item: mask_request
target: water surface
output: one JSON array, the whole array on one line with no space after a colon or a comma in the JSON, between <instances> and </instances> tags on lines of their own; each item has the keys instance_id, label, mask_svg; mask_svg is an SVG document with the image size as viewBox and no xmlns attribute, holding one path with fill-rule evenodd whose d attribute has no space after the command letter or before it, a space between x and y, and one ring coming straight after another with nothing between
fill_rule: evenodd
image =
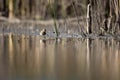
<instances>
[{"instance_id":1,"label":"water surface","mask_svg":"<svg viewBox=\"0 0 120 80\"><path fill-rule=\"evenodd\" d=\"M42 39L38 36L29 36L25 37L24 35L16 35L12 36L8 35L2 36L4 35L0 35L0 80L120 80L120 44L119 40L115 39L92 39L94 40L86 39L67 38L53 39L48 39L46 40Z\"/></svg>"}]
</instances>

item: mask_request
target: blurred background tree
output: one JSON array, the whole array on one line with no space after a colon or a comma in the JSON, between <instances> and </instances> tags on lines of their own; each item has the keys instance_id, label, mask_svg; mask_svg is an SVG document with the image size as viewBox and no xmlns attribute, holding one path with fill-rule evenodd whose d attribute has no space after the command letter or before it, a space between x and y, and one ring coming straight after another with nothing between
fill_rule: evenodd
<instances>
[{"instance_id":1,"label":"blurred background tree","mask_svg":"<svg viewBox=\"0 0 120 80\"><path fill-rule=\"evenodd\" d=\"M80 28L82 24L84 26L80 29L81 31L83 27L87 28L86 23L87 22L89 21L88 25L89 26L90 33L95 33L100 34L104 33L115 34L113 33L117 34L120 33L120 0L0 0L0 17L4 17L12 19L13 18L17 18L23 20L23 19L27 20L31 19L32 20L44 20L53 19L53 16L55 20L58 19L72 18L76 18L77 19L76 22L81 22L83 23L79 26ZM90 5L90 10L89 19L87 19L87 13L89 12L88 9L88 5Z\"/></svg>"},{"instance_id":2,"label":"blurred background tree","mask_svg":"<svg viewBox=\"0 0 120 80\"><path fill-rule=\"evenodd\" d=\"M50 15L49 5L48 0L0 0L0 10L1 16L3 16L11 18L14 16L14 17L22 19L37 19L35 20L44 19L49 19L51 18ZM72 5L72 3L77 3L76 5L75 6L78 11L79 15L79 16L83 14L83 13L87 10L81 7L83 6L80 6L79 3L82 4L85 6L86 4L84 3L88 0L49 0L53 3L50 4L54 7L55 7L55 11L56 11L57 18L69 17L73 17L75 16L73 10L74 12ZM78 3L76 2L80 2Z\"/></svg>"},{"instance_id":3,"label":"blurred background tree","mask_svg":"<svg viewBox=\"0 0 120 80\"><path fill-rule=\"evenodd\" d=\"M44 19L48 19L53 18L50 15L50 9L48 0L0 0L0 16L8 17L10 18L15 17L21 19L33 19L37 20ZM77 11L77 16L85 16L87 11L87 7L89 0L50 0L52 2L51 4L54 8L55 6L55 10L58 20L59 18L70 17L75 17L74 10L74 9L72 5L73 3ZM106 1L98 0L90 0L91 1L92 9L92 15L96 15L97 14L102 15L100 14L105 14L104 18L105 17L108 18L111 13L112 17L113 15L117 15L115 17L117 16L118 18L119 14L120 0L104 0Z\"/></svg>"}]
</instances>

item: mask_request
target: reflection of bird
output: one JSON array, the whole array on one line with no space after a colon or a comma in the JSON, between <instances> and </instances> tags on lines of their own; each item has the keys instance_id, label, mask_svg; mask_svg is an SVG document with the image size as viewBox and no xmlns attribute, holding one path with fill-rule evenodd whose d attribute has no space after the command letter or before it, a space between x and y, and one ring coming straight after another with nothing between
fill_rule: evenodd
<instances>
[{"instance_id":1,"label":"reflection of bird","mask_svg":"<svg viewBox=\"0 0 120 80\"><path fill-rule=\"evenodd\" d=\"M44 29L40 31L40 35L46 35L46 29Z\"/></svg>"}]
</instances>

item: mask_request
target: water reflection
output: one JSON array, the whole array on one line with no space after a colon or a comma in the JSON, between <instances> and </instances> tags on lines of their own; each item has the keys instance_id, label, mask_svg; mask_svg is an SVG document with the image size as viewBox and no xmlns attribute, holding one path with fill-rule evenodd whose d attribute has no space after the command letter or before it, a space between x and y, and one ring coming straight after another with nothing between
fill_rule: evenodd
<instances>
[{"instance_id":1,"label":"water reflection","mask_svg":"<svg viewBox=\"0 0 120 80\"><path fill-rule=\"evenodd\" d=\"M114 39L98 39L92 40L88 39L82 40L84 39L76 39L68 38L56 40L54 39L45 40L41 40L39 36L27 36L27 38L23 35L10 35L12 34L4 36L2 34L0 37L0 80L20 80L18 79L27 80L81 80L79 79L86 80L119 80L120 78L120 65L119 61L120 57L120 42Z\"/></svg>"}]
</instances>

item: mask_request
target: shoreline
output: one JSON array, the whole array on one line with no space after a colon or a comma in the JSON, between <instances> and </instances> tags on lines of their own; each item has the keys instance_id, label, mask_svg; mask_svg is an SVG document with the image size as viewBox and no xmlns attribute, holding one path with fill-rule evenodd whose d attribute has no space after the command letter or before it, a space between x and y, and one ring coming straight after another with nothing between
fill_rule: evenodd
<instances>
[{"instance_id":1,"label":"shoreline","mask_svg":"<svg viewBox=\"0 0 120 80\"><path fill-rule=\"evenodd\" d=\"M30 19L32 20L25 19L21 20L23 19L14 18L10 19L5 17L0 16L0 23L8 23L6 22L11 23L34 23L38 24L49 25L54 24L53 19L43 20L34 20ZM78 17L77 19L77 17L73 17L62 19L56 19L56 22L59 23L66 23L64 22L68 23L72 23L70 22L75 23L79 22L77 21L84 22L86 21L86 17L82 16ZM78 19L79 19L79 20L78 21Z\"/></svg>"}]
</instances>

